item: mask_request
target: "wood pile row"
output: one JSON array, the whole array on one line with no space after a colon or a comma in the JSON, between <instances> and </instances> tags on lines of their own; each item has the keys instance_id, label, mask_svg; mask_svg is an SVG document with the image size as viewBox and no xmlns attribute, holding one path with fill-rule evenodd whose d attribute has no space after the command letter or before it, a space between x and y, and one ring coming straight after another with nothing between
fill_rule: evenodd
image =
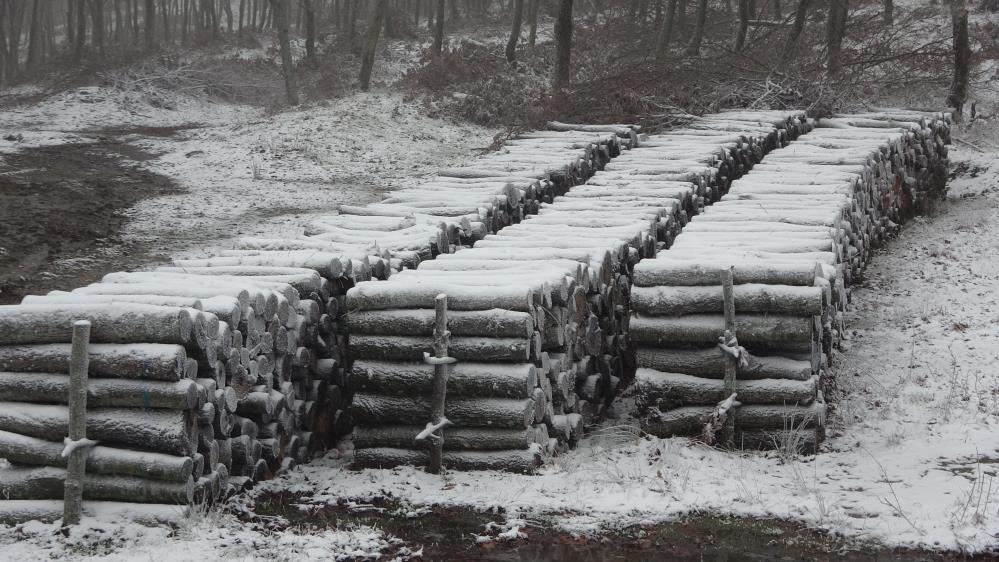
<instances>
[{"instance_id":1,"label":"wood pile row","mask_svg":"<svg viewBox=\"0 0 999 562\"><path fill-rule=\"evenodd\" d=\"M394 270L410 267L516 221L585 178L636 140L630 128L615 127L593 132L556 124L556 130L526 134L469 167L442 171L437 178L398 192L376 206L341 209L340 215L317 219L302 239L241 239L235 248L209 258L180 260L151 272L111 273L99 283L74 290L27 297L21 305L0 308L0 457L13 463L0 474L0 519L52 512L45 500L62 498L66 462L60 454L68 423L68 365L71 320L89 319L94 324L90 354L89 437L99 442L88 457L84 495L91 510L101 507L92 500L135 502L179 504L206 502L306 460L348 430L342 365L345 334L344 295L356 282L388 278Z\"/></svg>"},{"instance_id":2,"label":"wood pile row","mask_svg":"<svg viewBox=\"0 0 999 562\"><path fill-rule=\"evenodd\" d=\"M872 251L933 195L942 193L947 166L948 115L886 109L876 113L819 120L817 128L784 148L772 152L746 176L735 181L722 200L691 221L669 250L636 265L632 293L631 338L637 345L636 391L644 413L644 430L657 435L702 434L711 441L706 421L733 392L739 405L727 414L735 419L734 446L813 450L822 436L825 407L818 382L841 329L849 284L859 278ZM729 270L734 278L735 341L725 339L723 280ZM734 381L725 381L726 363L733 353L739 357Z\"/></svg>"},{"instance_id":3,"label":"wood pile row","mask_svg":"<svg viewBox=\"0 0 999 562\"><path fill-rule=\"evenodd\" d=\"M445 416L452 424L444 430L444 464L453 469L497 469L529 473L546 457L573 445L587 425L609 405L616 387L635 369L628 336L630 275L639 258L654 256L659 245L668 244L692 212L763 155L808 129L801 112L729 113L700 118L688 128L642 140L641 147L625 151L585 183L541 206L540 213L478 240L472 248L445 255L381 282L359 283L347 293L348 354L352 363L348 379L352 400L354 463L355 467L388 467L400 464L426 464L429 453L413 441L430 419L433 366L420 361L433 344L434 298L441 293L448 295L449 355L457 360L448 382Z\"/></svg>"}]
</instances>

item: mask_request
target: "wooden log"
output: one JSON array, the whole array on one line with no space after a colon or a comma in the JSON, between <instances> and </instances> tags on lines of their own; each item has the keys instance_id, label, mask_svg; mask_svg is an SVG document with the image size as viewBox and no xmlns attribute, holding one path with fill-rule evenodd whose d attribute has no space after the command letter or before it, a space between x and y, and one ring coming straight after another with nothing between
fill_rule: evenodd
<instances>
[{"instance_id":1,"label":"wooden log","mask_svg":"<svg viewBox=\"0 0 999 562\"><path fill-rule=\"evenodd\" d=\"M818 401L806 406L770 405L744 405L731 412L734 417L737 428L735 445L739 446L738 434L740 430L759 431L763 430L772 431L798 430L824 427L826 406ZM652 408L641 420L642 431L658 437L670 437L680 435L700 435L708 417L716 410L716 406L686 406L665 411Z\"/></svg>"},{"instance_id":2,"label":"wooden log","mask_svg":"<svg viewBox=\"0 0 999 562\"><path fill-rule=\"evenodd\" d=\"M677 373L668 373L640 367L636 372L635 379L636 396L644 409L654 406L662 409L688 405L716 404L728 397L731 392L727 391L724 380L704 378ZM744 380L735 382L735 391L741 404L809 404L815 399L817 390L817 376L804 381L796 381L781 379Z\"/></svg>"},{"instance_id":3,"label":"wooden log","mask_svg":"<svg viewBox=\"0 0 999 562\"><path fill-rule=\"evenodd\" d=\"M446 438L443 444L445 450L494 450L527 448L530 444L539 442L538 431L533 427L525 429L484 428L478 427L472 428L449 426L446 431ZM414 448L414 437L424 429L422 426L410 425L396 425L362 426L354 426L352 437L355 449L383 447Z\"/></svg>"},{"instance_id":4,"label":"wooden log","mask_svg":"<svg viewBox=\"0 0 999 562\"><path fill-rule=\"evenodd\" d=\"M452 396L469 397L530 398L538 384L538 375L536 367L529 363L514 364L462 362L451 366L449 370L448 393ZM353 363L349 380L351 390L396 396L429 395L432 389L433 367L424 363L405 363L371 360L358 360Z\"/></svg>"},{"instance_id":5,"label":"wooden log","mask_svg":"<svg viewBox=\"0 0 999 562\"><path fill-rule=\"evenodd\" d=\"M245 266L283 267L309 268L329 279L334 279L344 276L346 272L346 263L340 254L330 254L314 251L309 252L271 252L245 256L217 257L203 259L175 260L174 265L181 268L198 267L222 267Z\"/></svg>"},{"instance_id":6,"label":"wooden log","mask_svg":"<svg viewBox=\"0 0 999 562\"><path fill-rule=\"evenodd\" d=\"M533 335L534 327L533 316L529 313L498 309L479 311L449 311L448 317L450 333L455 336L483 336L505 338L529 338ZM398 309L394 310L375 310L351 312L347 317L347 327L350 334L368 334L410 336L429 336L433 334L434 311L430 309Z\"/></svg>"},{"instance_id":7,"label":"wooden log","mask_svg":"<svg viewBox=\"0 0 999 562\"><path fill-rule=\"evenodd\" d=\"M533 424L535 416L535 403L533 399L475 398L455 398L448 401L445 408L445 415L453 423L460 426L474 427L527 428ZM370 425L390 423L399 424L425 424L430 415L431 407L429 397L413 397L403 398L359 392L354 395L351 410L356 423Z\"/></svg>"},{"instance_id":8,"label":"wooden log","mask_svg":"<svg viewBox=\"0 0 999 562\"><path fill-rule=\"evenodd\" d=\"M347 296L348 307L352 310L380 310L406 308L417 308L430 309L437 294L445 291L449 296L449 303L452 309L460 311L502 309L525 312L532 312L535 301L534 289L519 286L497 287L472 287L450 286L446 283L428 284L405 284L368 282L359 284L348 291Z\"/></svg>"},{"instance_id":9,"label":"wooden log","mask_svg":"<svg viewBox=\"0 0 999 562\"><path fill-rule=\"evenodd\" d=\"M665 348L680 347L691 344L704 346L717 344L717 337L724 332L724 317L720 315L698 315L678 317L634 316L629 323L629 336L636 343ZM749 348L812 352L814 322L811 317L773 315L743 314L736 317L736 328L740 344Z\"/></svg>"},{"instance_id":10,"label":"wooden log","mask_svg":"<svg viewBox=\"0 0 999 562\"><path fill-rule=\"evenodd\" d=\"M97 379L89 381L86 391L88 403L91 407L122 407L159 408L189 410L196 408L200 402L200 392L195 382L189 379L174 383L159 381L145 381L121 379ZM5 372L0 371L0 401L67 403L67 398L70 387L70 376L62 374Z\"/></svg>"},{"instance_id":11,"label":"wooden log","mask_svg":"<svg viewBox=\"0 0 999 562\"><path fill-rule=\"evenodd\" d=\"M184 482L191 477L193 466L191 457L115 448L98 445L90 449L86 459L86 470L88 474L126 475L150 479L177 482ZM0 457L10 461L23 464L62 467L66 467L67 459L62 456L63 444L0 430Z\"/></svg>"},{"instance_id":12,"label":"wooden log","mask_svg":"<svg viewBox=\"0 0 999 562\"><path fill-rule=\"evenodd\" d=\"M710 257L699 260L672 260L667 257L653 260L644 260L636 266L633 275L633 284L638 287L716 285L721 273L728 267L712 261ZM754 262L748 260L744 263L739 263L734 269L734 282L739 285L753 283L778 285L813 286L816 274L815 267L802 262L798 264Z\"/></svg>"},{"instance_id":13,"label":"wooden log","mask_svg":"<svg viewBox=\"0 0 999 562\"><path fill-rule=\"evenodd\" d=\"M82 515L105 521L111 520L126 521L155 526L164 525L178 526L190 519L190 508L186 506L133 503L129 502L87 501L82 504ZM64 517L64 503L62 499L56 500L0 500L0 524L14 525L30 521L54 522Z\"/></svg>"},{"instance_id":14,"label":"wooden log","mask_svg":"<svg viewBox=\"0 0 999 562\"><path fill-rule=\"evenodd\" d=\"M475 470L493 470L518 473L531 473L542 463L542 456L538 448L533 447L528 449L511 449L499 451L446 451L443 456L444 464L454 470L466 471ZM382 447L355 450L353 468L391 468L402 465L425 466L429 463L429 454L423 450Z\"/></svg>"},{"instance_id":15,"label":"wooden log","mask_svg":"<svg viewBox=\"0 0 999 562\"><path fill-rule=\"evenodd\" d=\"M477 336L452 338L449 354L460 361L497 361L517 363L523 363L535 360L540 349L535 338L493 338ZM418 361L433 345L433 337L388 336L359 334L350 336L349 345L349 355L355 359L391 360L402 361Z\"/></svg>"},{"instance_id":16,"label":"wooden log","mask_svg":"<svg viewBox=\"0 0 999 562\"><path fill-rule=\"evenodd\" d=\"M83 478L83 499L123 501L142 503L156 503L189 504L193 501L194 483L192 478L183 483L139 478L131 476L115 476L98 474L88 475ZM0 495L5 498L15 500L38 499L59 499L63 497L63 486L68 473L64 469L51 467L39 468L9 468L0 470Z\"/></svg>"},{"instance_id":17,"label":"wooden log","mask_svg":"<svg viewBox=\"0 0 999 562\"><path fill-rule=\"evenodd\" d=\"M723 378L724 366L726 354L717 347L694 349L666 349L639 345L636 349L636 358L639 365L660 371L680 373L708 378ZM757 356L744 352L748 365L738 367L737 375L740 379L751 380L772 378L777 379L806 380L815 374L812 363L779 356Z\"/></svg>"},{"instance_id":18,"label":"wooden log","mask_svg":"<svg viewBox=\"0 0 999 562\"><path fill-rule=\"evenodd\" d=\"M192 417L181 411L173 410L157 410L145 411L138 409L108 408L97 408L87 411L87 434L90 438L106 444L116 444L173 454L188 455L194 452L197 439L197 430ZM32 404L11 402L0 402L0 430L51 440L61 440L68 432L69 411L65 406Z\"/></svg>"},{"instance_id":19,"label":"wooden log","mask_svg":"<svg viewBox=\"0 0 999 562\"><path fill-rule=\"evenodd\" d=\"M14 305L0 306L0 344L69 343L71 338L70 323L81 318L92 322L91 341L95 343L136 343L189 344L192 338L192 321L188 312L184 309L137 304L120 303L111 305Z\"/></svg>"},{"instance_id":20,"label":"wooden log","mask_svg":"<svg viewBox=\"0 0 999 562\"><path fill-rule=\"evenodd\" d=\"M634 287L631 292L632 308L639 313L673 316L704 313L718 313L723 311L722 287L715 285L703 285L701 286L678 286ZM781 285L749 284L741 284L733 287L735 306L740 312L771 313L799 316L813 316L822 314L823 310L822 290L818 287Z\"/></svg>"},{"instance_id":21,"label":"wooden log","mask_svg":"<svg viewBox=\"0 0 999 562\"><path fill-rule=\"evenodd\" d=\"M88 346L89 376L156 380L174 382L188 377L186 352L183 346L164 344L92 344ZM0 370L22 372L59 372L66 368L71 350L70 344L28 345L0 346Z\"/></svg>"}]
</instances>

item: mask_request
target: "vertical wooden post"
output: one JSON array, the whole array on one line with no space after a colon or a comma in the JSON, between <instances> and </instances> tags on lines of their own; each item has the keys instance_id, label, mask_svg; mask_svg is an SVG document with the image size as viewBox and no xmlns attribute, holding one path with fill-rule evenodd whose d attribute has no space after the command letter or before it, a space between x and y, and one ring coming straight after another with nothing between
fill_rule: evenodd
<instances>
[{"instance_id":1,"label":"vertical wooden post","mask_svg":"<svg viewBox=\"0 0 999 562\"><path fill-rule=\"evenodd\" d=\"M88 349L91 325L89 321L78 321L73 323L71 352L69 369L70 379L69 402L69 433L67 444L69 452L67 476L64 485L64 525L74 525L79 523L82 505L83 483L86 459L89 449L85 447L73 447L86 439L86 414L89 359Z\"/></svg>"},{"instance_id":2,"label":"vertical wooden post","mask_svg":"<svg viewBox=\"0 0 999 562\"><path fill-rule=\"evenodd\" d=\"M445 423L445 411L446 391L448 376L448 364L443 361L435 363L432 402L431 421L435 426ZM440 294L435 297L435 312L434 349L435 357L442 360L448 357L449 338L450 334L447 328L447 295ZM442 467L443 427L441 427L438 434L430 434L430 440L431 446L429 471L433 474L439 474Z\"/></svg>"},{"instance_id":3,"label":"vertical wooden post","mask_svg":"<svg viewBox=\"0 0 999 562\"><path fill-rule=\"evenodd\" d=\"M734 268L730 268L724 272L723 281L724 316L725 322L725 343L736 337L734 294ZM729 396L736 391L736 380L738 364L738 358L731 354L726 354L724 377L725 394ZM734 447L734 411L729 410L722 433L721 444L726 447Z\"/></svg>"}]
</instances>

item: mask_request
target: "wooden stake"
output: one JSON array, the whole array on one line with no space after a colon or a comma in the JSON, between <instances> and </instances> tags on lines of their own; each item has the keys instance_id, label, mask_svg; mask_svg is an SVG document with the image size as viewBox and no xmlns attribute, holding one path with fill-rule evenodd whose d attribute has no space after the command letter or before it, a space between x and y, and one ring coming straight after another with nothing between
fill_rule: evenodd
<instances>
[{"instance_id":1,"label":"wooden stake","mask_svg":"<svg viewBox=\"0 0 999 562\"><path fill-rule=\"evenodd\" d=\"M734 278L734 268L730 267L723 273L723 291L725 326L725 341L727 345L731 339L736 337L735 319ZM724 381L726 394L730 395L736 391L736 378L738 363L738 358L731 354L726 354ZM723 446L729 448L734 446L735 419L734 412L729 412L723 429L721 442Z\"/></svg>"},{"instance_id":2,"label":"wooden stake","mask_svg":"<svg viewBox=\"0 0 999 562\"><path fill-rule=\"evenodd\" d=\"M86 440L86 414L89 359L88 349L91 324L86 320L73 322L71 354L69 368L70 378L69 401L69 427L67 445L69 454L68 467L64 489L64 507L63 526L79 524L82 505L83 483L87 455L90 447L75 446Z\"/></svg>"},{"instance_id":3,"label":"wooden stake","mask_svg":"<svg viewBox=\"0 0 999 562\"><path fill-rule=\"evenodd\" d=\"M443 429L450 423L445 416L445 406L448 375L448 364L455 362L448 355L450 333L447 329L447 294L439 294L435 298L434 357L430 358L428 353L425 361L434 365L433 387L431 403L431 420L423 431L416 436L415 441L419 444L429 441L430 451L428 471L433 474L439 474L442 468L443 444L444 440Z\"/></svg>"}]
</instances>

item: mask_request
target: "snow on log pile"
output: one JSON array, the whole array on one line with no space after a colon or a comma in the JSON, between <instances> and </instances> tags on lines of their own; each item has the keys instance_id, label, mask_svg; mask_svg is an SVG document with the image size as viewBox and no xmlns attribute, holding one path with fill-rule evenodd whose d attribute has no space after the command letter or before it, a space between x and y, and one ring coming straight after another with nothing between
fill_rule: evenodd
<instances>
[{"instance_id":1,"label":"snow on log pile","mask_svg":"<svg viewBox=\"0 0 999 562\"><path fill-rule=\"evenodd\" d=\"M21 305L0 307L0 457L12 464L0 474L0 520L16 520L22 515L52 509L45 501L62 498L65 469L61 441L67 434L68 364L71 321L85 319L93 322L90 368L88 435L99 442L88 457L84 495L88 509L122 510L115 502L185 504L207 502L302 462L349 430L342 367L345 336L344 295L356 282L388 278L394 270L412 266L519 220L591 174L635 141L635 131L620 125L596 132L560 125L554 130L526 134L469 167L442 171L439 176L366 208L342 208L339 215L318 218L299 240L242 239L236 248L208 258L180 260L151 272L110 273L101 282L71 291L26 297Z\"/></svg>"},{"instance_id":2,"label":"snow on log pile","mask_svg":"<svg viewBox=\"0 0 999 562\"><path fill-rule=\"evenodd\" d=\"M734 445L753 448L792 447L813 451L823 433L825 407L818 381L842 326L842 313L847 303L847 286L859 277L872 251L930 198L943 192L947 169L948 115L886 109L877 113L821 119L816 129L785 148L772 152L746 176L734 182L723 199L690 222L668 251L635 266L630 338L637 343L636 389L645 431L656 435L701 434L712 441L714 429L704 429L719 403L735 394L738 405L728 414L735 418ZM732 271L736 340L719 343L725 329L723 279L728 271ZM723 380L730 351L739 354L734 381Z\"/></svg>"},{"instance_id":3,"label":"snow on log pile","mask_svg":"<svg viewBox=\"0 0 999 562\"><path fill-rule=\"evenodd\" d=\"M729 179L808 128L802 112L770 112L749 114L728 113L695 120L688 128L643 140L642 147L625 151L586 183L541 206L539 214L477 241L473 248L442 256L380 282L360 283L347 293L348 354L353 363L349 371L355 468L427 463L428 452L413 442L430 418L433 367L420 361L433 344L434 298L442 292L448 296L449 355L456 359L448 383L445 416L452 424L444 430L444 464L453 469L497 469L529 473L547 456L571 446L614 396L614 389L634 367L628 335L630 274L638 259L654 256L659 244L668 244L691 212L723 190Z\"/></svg>"}]
</instances>

